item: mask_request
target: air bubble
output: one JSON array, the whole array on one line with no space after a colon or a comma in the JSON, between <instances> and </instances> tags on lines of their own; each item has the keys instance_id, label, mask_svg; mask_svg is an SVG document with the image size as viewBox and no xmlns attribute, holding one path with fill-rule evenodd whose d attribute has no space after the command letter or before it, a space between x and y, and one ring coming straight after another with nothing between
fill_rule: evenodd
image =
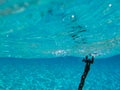
<instances>
[{"instance_id":1,"label":"air bubble","mask_svg":"<svg viewBox=\"0 0 120 90\"><path fill-rule=\"evenodd\" d=\"M110 7L112 7L112 4L107 5Z\"/></svg>"}]
</instances>

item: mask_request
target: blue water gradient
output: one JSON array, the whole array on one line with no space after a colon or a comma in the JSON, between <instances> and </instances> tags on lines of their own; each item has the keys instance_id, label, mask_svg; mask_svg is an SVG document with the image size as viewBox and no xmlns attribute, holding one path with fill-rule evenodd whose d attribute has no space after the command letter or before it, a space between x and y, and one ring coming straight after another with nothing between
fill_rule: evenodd
<instances>
[{"instance_id":1,"label":"blue water gradient","mask_svg":"<svg viewBox=\"0 0 120 90\"><path fill-rule=\"evenodd\" d=\"M81 79L81 76L83 72L85 64L82 61L83 56L88 55L95 56L95 64L91 65L91 69L86 80L83 90L120 90L120 29L120 0L11 0L0 0L0 90L77 90L79 84Z\"/></svg>"},{"instance_id":2,"label":"blue water gradient","mask_svg":"<svg viewBox=\"0 0 120 90\"><path fill-rule=\"evenodd\" d=\"M0 57L26 58L45 58L67 56L75 56L79 57L84 56L88 54L93 54L97 57L95 58L100 58L109 57L115 55L120 54L120 9L119 4L120 6L120 0L65 0L13 0L15 1L7 0L0 0L0 48L1 52L0 53Z\"/></svg>"},{"instance_id":3,"label":"blue water gradient","mask_svg":"<svg viewBox=\"0 0 120 90\"><path fill-rule=\"evenodd\" d=\"M85 65L86 64L81 61L82 58L74 57L57 57L59 58L43 59L25 59L5 58L0 58L0 90L77 90L84 68ZM112 57L101 59L95 59L95 60L94 64L91 65L91 69L86 80L83 90L120 90L120 65L120 55Z\"/></svg>"}]
</instances>

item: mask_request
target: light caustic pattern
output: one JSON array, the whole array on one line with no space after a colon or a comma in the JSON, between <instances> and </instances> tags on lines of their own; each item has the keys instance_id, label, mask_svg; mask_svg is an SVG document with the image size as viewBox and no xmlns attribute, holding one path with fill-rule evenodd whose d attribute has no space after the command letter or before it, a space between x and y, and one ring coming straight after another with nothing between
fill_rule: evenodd
<instances>
[{"instance_id":1,"label":"light caustic pattern","mask_svg":"<svg viewBox=\"0 0 120 90\"><path fill-rule=\"evenodd\" d=\"M4 57L27 58L45 58L63 56L82 56L90 54L94 55L98 58L103 57L108 57L113 55L120 54L120 14L119 10L120 10L119 4L120 6L120 1L118 0L63 0L19 0L13 0L15 1L7 0L0 0L0 53L0 57Z\"/></svg>"}]
</instances>

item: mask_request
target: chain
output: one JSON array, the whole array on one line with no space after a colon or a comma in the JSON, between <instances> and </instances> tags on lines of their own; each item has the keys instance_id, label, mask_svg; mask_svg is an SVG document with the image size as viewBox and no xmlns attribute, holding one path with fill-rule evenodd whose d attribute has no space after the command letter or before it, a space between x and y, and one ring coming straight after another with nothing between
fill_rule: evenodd
<instances>
[{"instance_id":1,"label":"chain","mask_svg":"<svg viewBox=\"0 0 120 90\"><path fill-rule=\"evenodd\" d=\"M85 82L86 77L90 69L90 65L93 64L94 60L94 57L92 57L92 60L88 59L88 57L87 55L85 59L83 59L83 62L87 63L86 64L83 75L82 75L80 84L79 85L78 90L82 90L83 87Z\"/></svg>"}]
</instances>

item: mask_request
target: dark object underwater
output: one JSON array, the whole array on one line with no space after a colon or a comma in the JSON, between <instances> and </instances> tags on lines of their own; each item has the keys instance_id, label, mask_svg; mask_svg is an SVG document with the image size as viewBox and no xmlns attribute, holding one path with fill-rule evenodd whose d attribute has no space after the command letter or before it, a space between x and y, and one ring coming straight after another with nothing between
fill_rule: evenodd
<instances>
[{"instance_id":1,"label":"dark object underwater","mask_svg":"<svg viewBox=\"0 0 120 90\"><path fill-rule=\"evenodd\" d=\"M88 56L86 56L82 61L86 63L86 64L83 75L82 75L80 84L79 85L78 90L82 90L83 86L84 86L85 80L90 69L90 65L93 64L94 60L94 57L92 55L92 59L88 59Z\"/></svg>"}]
</instances>

